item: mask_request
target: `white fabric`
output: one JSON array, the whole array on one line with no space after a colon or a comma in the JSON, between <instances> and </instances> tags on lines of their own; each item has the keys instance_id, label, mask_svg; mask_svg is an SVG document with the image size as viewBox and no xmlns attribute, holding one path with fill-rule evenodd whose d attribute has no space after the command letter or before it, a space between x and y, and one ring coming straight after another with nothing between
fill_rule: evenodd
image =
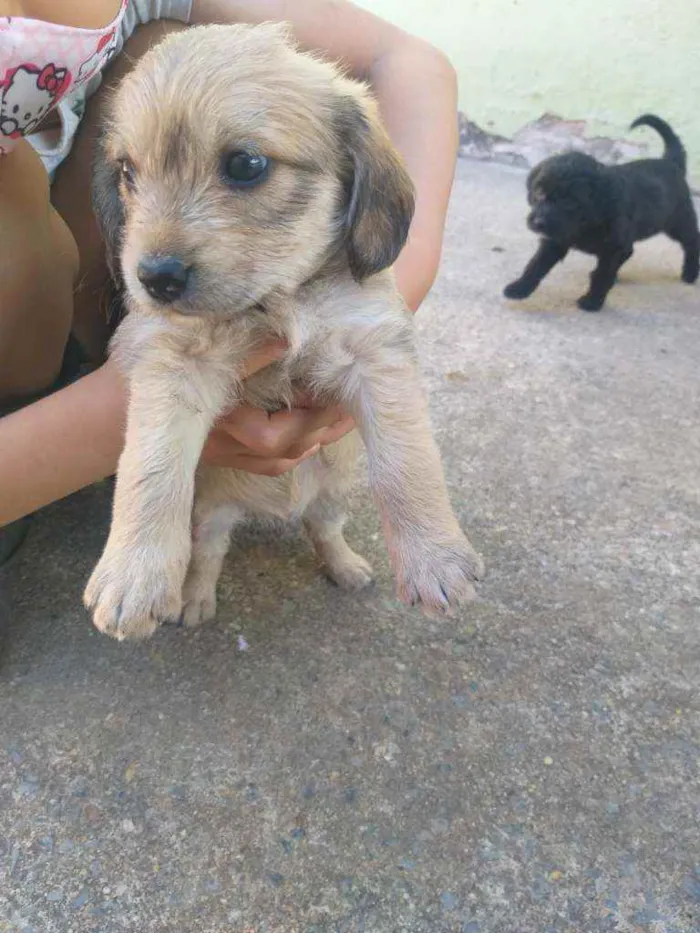
<instances>
[{"instance_id":1,"label":"white fabric","mask_svg":"<svg viewBox=\"0 0 700 933\"><path fill-rule=\"evenodd\" d=\"M110 24L98 29L85 29L23 17L11 16L0 17L0 155L10 152L22 138L31 135L49 113L56 109L62 99L67 98L86 85L96 73L104 69L115 49L128 0L122 0L118 14Z\"/></svg>"},{"instance_id":2,"label":"white fabric","mask_svg":"<svg viewBox=\"0 0 700 933\"><path fill-rule=\"evenodd\" d=\"M52 181L57 168L70 152L79 123L84 114L87 99L99 88L103 76L99 73L92 77L88 83L70 92L59 104L57 108L61 118L61 130L52 134L35 134L26 138L40 155ZM138 26L154 20L169 19L190 23L192 0L130 0L121 23L121 27L112 57L118 55L126 42Z\"/></svg>"}]
</instances>

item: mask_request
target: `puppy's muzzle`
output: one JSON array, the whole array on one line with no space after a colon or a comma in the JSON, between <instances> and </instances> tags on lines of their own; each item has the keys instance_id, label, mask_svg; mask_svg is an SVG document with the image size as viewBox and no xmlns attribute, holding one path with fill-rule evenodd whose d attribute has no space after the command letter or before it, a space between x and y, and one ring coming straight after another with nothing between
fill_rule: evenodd
<instances>
[{"instance_id":1,"label":"puppy's muzzle","mask_svg":"<svg viewBox=\"0 0 700 933\"><path fill-rule=\"evenodd\" d=\"M527 225L533 233L539 233L540 236L557 236L560 228L560 218L558 210L554 205L545 203L535 205L531 211L527 219Z\"/></svg>"},{"instance_id":2,"label":"puppy's muzzle","mask_svg":"<svg viewBox=\"0 0 700 933\"><path fill-rule=\"evenodd\" d=\"M137 265L137 278L152 299L162 304L169 304L181 298L184 294L188 285L190 270L179 258L171 256L143 256Z\"/></svg>"},{"instance_id":3,"label":"puppy's muzzle","mask_svg":"<svg viewBox=\"0 0 700 933\"><path fill-rule=\"evenodd\" d=\"M533 212L527 219L527 225L533 232L542 234L546 232L547 225L545 219L540 215Z\"/></svg>"}]
</instances>

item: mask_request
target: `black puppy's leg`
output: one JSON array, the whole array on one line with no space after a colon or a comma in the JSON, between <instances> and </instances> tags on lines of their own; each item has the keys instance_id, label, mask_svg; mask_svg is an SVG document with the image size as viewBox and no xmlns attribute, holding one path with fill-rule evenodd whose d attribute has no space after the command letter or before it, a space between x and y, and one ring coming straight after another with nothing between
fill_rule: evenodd
<instances>
[{"instance_id":1,"label":"black puppy's leg","mask_svg":"<svg viewBox=\"0 0 700 933\"><path fill-rule=\"evenodd\" d=\"M535 254L525 268L520 278L507 285L503 292L506 297L512 299L523 299L529 297L552 268L566 256L568 248L548 239L542 239Z\"/></svg>"},{"instance_id":2,"label":"black puppy's leg","mask_svg":"<svg viewBox=\"0 0 700 933\"><path fill-rule=\"evenodd\" d=\"M698 224L693 207L689 204L665 231L669 237L680 243L684 251L684 260L681 277L684 282L692 284L697 280L700 273L700 233L698 229Z\"/></svg>"},{"instance_id":3,"label":"black puppy's leg","mask_svg":"<svg viewBox=\"0 0 700 933\"><path fill-rule=\"evenodd\" d=\"M693 284L697 281L700 274L700 235L696 235L693 241L684 243L683 246L685 253L684 261L682 271L682 280L688 284Z\"/></svg>"},{"instance_id":4,"label":"black puppy's leg","mask_svg":"<svg viewBox=\"0 0 700 933\"><path fill-rule=\"evenodd\" d=\"M597 265L591 275L589 289L587 293L577 300L578 307L587 311L597 311L601 309L610 290L615 283L619 269L631 257L633 252L632 247L617 249L619 250L599 256Z\"/></svg>"}]
</instances>

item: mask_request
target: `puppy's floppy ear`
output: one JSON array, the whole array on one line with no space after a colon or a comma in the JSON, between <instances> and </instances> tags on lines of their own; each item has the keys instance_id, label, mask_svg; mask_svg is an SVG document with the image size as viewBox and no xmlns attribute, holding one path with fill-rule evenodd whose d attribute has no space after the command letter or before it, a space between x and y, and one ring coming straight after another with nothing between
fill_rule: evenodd
<instances>
[{"instance_id":1,"label":"puppy's floppy ear","mask_svg":"<svg viewBox=\"0 0 700 933\"><path fill-rule=\"evenodd\" d=\"M108 154L105 135L103 133L97 143L93 167L92 190L92 206L105 243L107 264L111 274L115 280L119 278L119 255L124 224L124 212L119 190L120 176L120 167Z\"/></svg>"},{"instance_id":2,"label":"puppy's floppy ear","mask_svg":"<svg viewBox=\"0 0 700 933\"><path fill-rule=\"evenodd\" d=\"M351 273L356 280L360 281L392 265L406 242L414 210L414 189L407 172L380 121L376 105L368 99L348 95L342 99L336 117L343 164L342 172L345 189L343 232Z\"/></svg>"},{"instance_id":3,"label":"puppy's floppy ear","mask_svg":"<svg viewBox=\"0 0 700 933\"><path fill-rule=\"evenodd\" d=\"M526 185L526 189L528 197L532 195L535 185L538 181L543 173L543 163L540 163L533 167L527 176Z\"/></svg>"}]
</instances>

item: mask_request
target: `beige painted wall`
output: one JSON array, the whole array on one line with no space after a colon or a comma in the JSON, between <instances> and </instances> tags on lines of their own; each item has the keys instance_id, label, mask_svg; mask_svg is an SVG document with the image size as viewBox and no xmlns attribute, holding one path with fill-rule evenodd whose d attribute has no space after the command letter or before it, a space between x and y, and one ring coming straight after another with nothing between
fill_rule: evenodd
<instances>
[{"instance_id":1,"label":"beige painted wall","mask_svg":"<svg viewBox=\"0 0 700 933\"><path fill-rule=\"evenodd\" d=\"M656 112L670 122L687 146L694 178L700 181L700 0L359 0L362 6L435 43L449 55L459 73L461 108L484 129L508 135L548 111L567 118L591 120L591 131L620 138L633 118L646 111ZM644 130L646 140L653 141L654 134Z\"/></svg>"}]
</instances>

